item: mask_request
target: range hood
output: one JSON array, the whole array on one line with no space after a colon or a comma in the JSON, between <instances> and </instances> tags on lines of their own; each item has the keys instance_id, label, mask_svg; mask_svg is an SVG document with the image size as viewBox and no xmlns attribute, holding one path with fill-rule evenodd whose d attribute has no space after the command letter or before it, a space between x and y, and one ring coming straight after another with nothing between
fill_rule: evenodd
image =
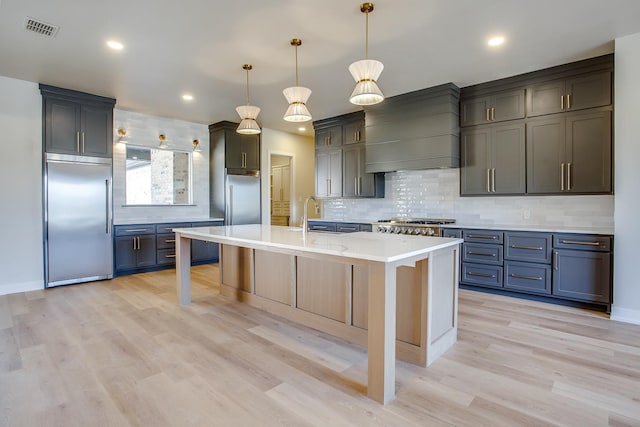
<instances>
[{"instance_id":1,"label":"range hood","mask_svg":"<svg viewBox=\"0 0 640 427\"><path fill-rule=\"evenodd\" d=\"M458 168L460 159L459 148L459 99L460 89L452 83L442 85L387 98L382 103L368 107L365 111L366 137L366 173L406 170L445 168Z\"/></svg>"}]
</instances>

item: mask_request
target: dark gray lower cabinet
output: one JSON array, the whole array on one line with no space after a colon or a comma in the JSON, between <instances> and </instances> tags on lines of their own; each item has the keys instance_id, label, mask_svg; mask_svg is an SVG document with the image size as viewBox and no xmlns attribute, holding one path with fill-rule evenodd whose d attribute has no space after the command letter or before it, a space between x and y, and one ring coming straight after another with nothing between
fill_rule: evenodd
<instances>
[{"instance_id":1,"label":"dark gray lower cabinet","mask_svg":"<svg viewBox=\"0 0 640 427\"><path fill-rule=\"evenodd\" d=\"M174 228L186 228L206 226L218 226L223 225L223 221L206 221L208 222L152 224L121 226L115 226L115 254L114 258L116 275L123 275L168 268L175 266L176 253ZM192 265L218 262L219 258L218 243L191 240L191 257Z\"/></svg>"},{"instance_id":2,"label":"dark gray lower cabinet","mask_svg":"<svg viewBox=\"0 0 640 427\"><path fill-rule=\"evenodd\" d=\"M612 255L612 236L600 235L514 231L463 229L462 233L463 239L460 284L483 287L498 288L519 293L534 294L575 301L600 304L610 307L612 279L611 273ZM443 237L459 237L459 230L444 228Z\"/></svg>"},{"instance_id":3,"label":"dark gray lower cabinet","mask_svg":"<svg viewBox=\"0 0 640 427\"><path fill-rule=\"evenodd\" d=\"M554 255L553 295L578 300L591 302L610 303L611 271L611 254L607 253L575 250L556 249Z\"/></svg>"},{"instance_id":4,"label":"dark gray lower cabinet","mask_svg":"<svg viewBox=\"0 0 640 427\"><path fill-rule=\"evenodd\" d=\"M309 220L309 231L332 232L346 233L353 232L372 232L372 225L367 223L355 223L339 222L321 221L317 221Z\"/></svg>"}]
</instances>

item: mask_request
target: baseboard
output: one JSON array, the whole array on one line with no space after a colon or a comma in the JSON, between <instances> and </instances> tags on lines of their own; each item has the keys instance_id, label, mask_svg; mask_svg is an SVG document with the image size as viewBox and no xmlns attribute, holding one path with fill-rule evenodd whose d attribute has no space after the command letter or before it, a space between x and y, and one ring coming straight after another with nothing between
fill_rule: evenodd
<instances>
[{"instance_id":1,"label":"baseboard","mask_svg":"<svg viewBox=\"0 0 640 427\"><path fill-rule=\"evenodd\" d=\"M0 285L0 295L4 295L16 293L25 292L44 289L44 283L40 280L33 281L18 283L12 283Z\"/></svg>"},{"instance_id":2,"label":"baseboard","mask_svg":"<svg viewBox=\"0 0 640 427\"><path fill-rule=\"evenodd\" d=\"M640 325L640 310L629 309L625 308L618 307L612 306L610 318L612 320Z\"/></svg>"}]
</instances>

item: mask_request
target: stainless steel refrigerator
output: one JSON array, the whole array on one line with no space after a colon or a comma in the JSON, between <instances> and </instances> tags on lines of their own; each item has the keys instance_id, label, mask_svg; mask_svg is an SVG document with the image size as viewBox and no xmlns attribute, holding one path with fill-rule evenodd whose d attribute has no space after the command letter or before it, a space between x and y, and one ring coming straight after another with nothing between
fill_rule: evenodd
<instances>
[{"instance_id":1,"label":"stainless steel refrigerator","mask_svg":"<svg viewBox=\"0 0 640 427\"><path fill-rule=\"evenodd\" d=\"M113 274L112 211L112 166L111 159L63 155L47 153L45 158L44 203L45 285L49 287L112 278Z\"/></svg>"},{"instance_id":2,"label":"stainless steel refrigerator","mask_svg":"<svg viewBox=\"0 0 640 427\"><path fill-rule=\"evenodd\" d=\"M225 225L257 224L261 223L260 182L259 171L246 171L240 174L233 174L228 171L225 175L225 187L224 191L225 197L224 213Z\"/></svg>"}]
</instances>

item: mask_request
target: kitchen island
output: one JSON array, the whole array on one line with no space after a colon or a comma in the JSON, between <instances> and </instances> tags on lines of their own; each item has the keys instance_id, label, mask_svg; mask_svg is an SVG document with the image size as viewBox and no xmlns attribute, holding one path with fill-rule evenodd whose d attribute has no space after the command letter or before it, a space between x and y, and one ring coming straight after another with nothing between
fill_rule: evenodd
<instances>
[{"instance_id":1,"label":"kitchen island","mask_svg":"<svg viewBox=\"0 0 640 427\"><path fill-rule=\"evenodd\" d=\"M264 225L242 225L175 229L177 249L177 290L180 304L189 304L191 300L190 283L190 242L194 239L220 243L220 283L221 293L291 320L367 347L368 351L368 397L386 404L395 397L395 357L423 366L428 366L455 343L457 338L457 293L459 246L463 239L391 235L363 232L346 234L304 233L299 229Z\"/></svg>"}]
</instances>

